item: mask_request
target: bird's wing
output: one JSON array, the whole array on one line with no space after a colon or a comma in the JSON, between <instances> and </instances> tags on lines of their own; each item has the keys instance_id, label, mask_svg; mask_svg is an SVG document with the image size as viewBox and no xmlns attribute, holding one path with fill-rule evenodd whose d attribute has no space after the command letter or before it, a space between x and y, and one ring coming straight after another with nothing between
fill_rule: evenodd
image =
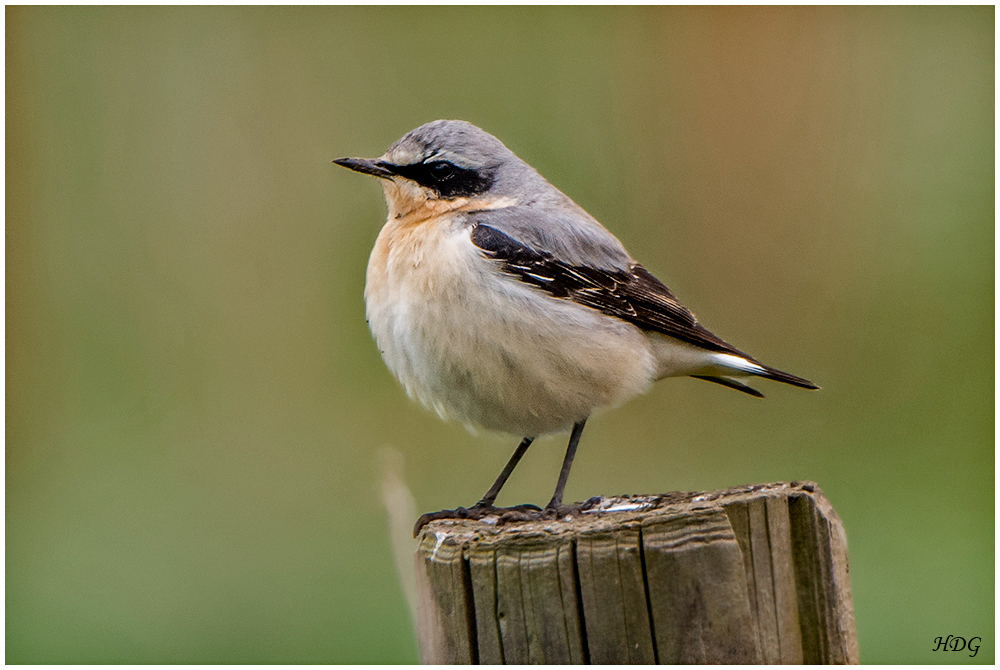
<instances>
[{"instance_id":1,"label":"bird's wing","mask_svg":"<svg viewBox=\"0 0 1000 670\"><path fill-rule=\"evenodd\" d=\"M654 331L710 351L734 355L753 364L758 369L743 369L744 372L808 389L819 388L810 381L768 366L732 346L702 326L691 311L682 305L669 289L630 257L618 241L594 220L587 217L594 226L570 226L570 233L552 238L552 234L545 235L544 228L530 225L530 219L523 217L520 221L528 239L512 236L518 222L517 217L487 217L493 211L472 213L471 241L488 258L497 263L503 273L546 292L556 298L569 300L631 323L644 330ZM760 393L727 377L700 377L755 395ZM498 220L507 223L507 231L491 224Z\"/></svg>"},{"instance_id":2,"label":"bird's wing","mask_svg":"<svg viewBox=\"0 0 1000 670\"><path fill-rule=\"evenodd\" d=\"M562 193L552 187L545 200L538 200L499 209L475 211L470 214L473 224L490 227L530 250L549 256L570 266L583 266L613 270L627 271L633 261L619 240L599 223Z\"/></svg>"},{"instance_id":3,"label":"bird's wing","mask_svg":"<svg viewBox=\"0 0 1000 670\"><path fill-rule=\"evenodd\" d=\"M493 226L478 222L471 230L472 242L506 274L542 290L557 298L566 299L632 323L642 329L656 331L708 350L733 354L756 363L753 358L733 347L700 325L692 312L682 305L669 289L641 266L631 260L622 267L598 267L570 262L549 251L537 250Z\"/></svg>"}]
</instances>

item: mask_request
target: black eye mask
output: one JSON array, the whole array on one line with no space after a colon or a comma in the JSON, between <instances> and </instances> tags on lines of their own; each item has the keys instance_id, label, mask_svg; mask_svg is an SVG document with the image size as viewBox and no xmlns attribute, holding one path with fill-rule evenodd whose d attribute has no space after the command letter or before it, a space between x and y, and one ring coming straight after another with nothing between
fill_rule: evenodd
<instances>
[{"instance_id":1,"label":"black eye mask","mask_svg":"<svg viewBox=\"0 0 1000 670\"><path fill-rule=\"evenodd\" d=\"M486 168L478 170L464 169L449 162L437 160L429 162L406 165L387 165L386 167L394 173L414 181L423 186L431 189L441 197L446 199L479 195L488 192L494 181L492 170Z\"/></svg>"}]
</instances>

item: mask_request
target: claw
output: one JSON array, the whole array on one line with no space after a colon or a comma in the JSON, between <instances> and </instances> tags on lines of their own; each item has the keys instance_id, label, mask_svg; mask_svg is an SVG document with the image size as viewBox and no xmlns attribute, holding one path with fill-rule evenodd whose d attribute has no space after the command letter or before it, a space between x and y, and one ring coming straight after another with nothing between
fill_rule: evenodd
<instances>
[{"instance_id":1,"label":"claw","mask_svg":"<svg viewBox=\"0 0 1000 670\"><path fill-rule=\"evenodd\" d=\"M418 536L422 528L432 521L447 519L467 520L481 520L487 517L497 517L496 525L501 525L513 522L522 522L543 520L553 520L578 516L586 509L601 499L597 497L582 503L575 503L567 505L549 506L543 509L531 504L523 504L505 508L486 505L477 504L469 508L460 507L450 510L443 510L436 512L423 514L416 522L413 532L414 537Z\"/></svg>"},{"instance_id":2,"label":"claw","mask_svg":"<svg viewBox=\"0 0 1000 670\"><path fill-rule=\"evenodd\" d=\"M555 506L547 506L543 511L543 518L550 520L561 519L567 517L573 517L580 516L583 511L587 509L594 499L593 498L582 503L563 504Z\"/></svg>"},{"instance_id":3,"label":"claw","mask_svg":"<svg viewBox=\"0 0 1000 670\"><path fill-rule=\"evenodd\" d=\"M452 510L443 510L436 512L423 514L417 521L414 527L413 534L416 538L424 526L433 521L445 519L460 519L481 520L486 517L493 516L498 517L498 525L508 522L517 521L529 521L541 518L542 512L541 508L531 504L524 504L506 508L501 508L490 505L483 505L477 504L469 508L459 507Z\"/></svg>"}]
</instances>

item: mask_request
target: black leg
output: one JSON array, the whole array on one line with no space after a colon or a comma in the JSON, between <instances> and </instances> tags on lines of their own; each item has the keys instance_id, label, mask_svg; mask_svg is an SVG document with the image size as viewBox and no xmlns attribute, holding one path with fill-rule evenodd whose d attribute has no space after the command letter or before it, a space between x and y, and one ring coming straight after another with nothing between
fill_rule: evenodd
<instances>
[{"instance_id":1,"label":"black leg","mask_svg":"<svg viewBox=\"0 0 1000 670\"><path fill-rule=\"evenodd\" d=\"M487 516L498 516L501 522L513 520L525 520L536 518L541 511L537 506L529 504L518 505L510 508L495 508L493 504L500 491L515 468L533 441L534 437L525 437L521 442L494 483L481 500L472 507L467 509L460 507L453 510L443 510L422 515L416 522L413 533L415 538L419 533L422 527L431 521L443 519L481 519Z\"/></svg>"},{"instance_id":2,"label":"black leg","mask_svg":"<svg viewBox=\"0 0 1000 670\"><path fill-rule=\"evenodd\" d=\"M574 424L555 492L546 509L558 509L562 504L563 493L568 479L569 473L576 451L581 436L586 423L586 418Z\"/></svg>"},{"instance_id":3,"label":"black leg","mask_svg":"<svg viewBox=\"0 0 1000 670\"><path fill-rule=\"evenodd\" d=\"M488 491L478 503L476 503L476 507L492 507L500 491L515 468L535 438L529 437L525 437L521 442L512 456L494 483Z\"/></svg>"}]
</instances>

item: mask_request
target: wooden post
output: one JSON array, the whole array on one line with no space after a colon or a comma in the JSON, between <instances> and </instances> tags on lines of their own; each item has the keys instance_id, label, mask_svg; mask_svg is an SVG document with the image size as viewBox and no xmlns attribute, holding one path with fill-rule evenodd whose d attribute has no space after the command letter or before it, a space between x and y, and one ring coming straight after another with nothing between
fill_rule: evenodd
<instances>
[{"instance_id":1,"label":"wooden post","mask_svg":"<svg viewBox=\"0 0 1000 670\"><path fill-rule=\"evenodd\" d=\"M452 520L432 522L421 531L416 559L419 599L419 633L421 656L424 663L859 663L849 577L846 537L838 517L816 484L792 482L741 487L712 493L681 493L596 499L583 514L567 519L497 525L488 521Z\"/></svg>"}]
</instances>

